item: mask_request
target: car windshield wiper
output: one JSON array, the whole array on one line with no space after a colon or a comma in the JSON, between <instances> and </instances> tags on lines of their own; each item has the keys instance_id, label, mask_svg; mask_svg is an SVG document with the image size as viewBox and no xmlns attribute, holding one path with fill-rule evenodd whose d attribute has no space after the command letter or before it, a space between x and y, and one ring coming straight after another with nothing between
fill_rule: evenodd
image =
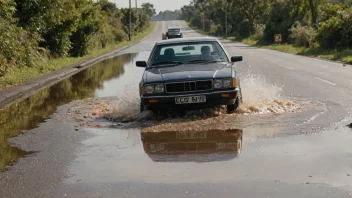
<instances>
[{"instance_id":1,"label":"car windshield wiper","mask_svg":"<svg viewBox=\"0 0 352 198\"><path fill-rule=\"evenodd\" d=\"M221 62L226 62L224 61L209 60L202 60L198 59L200 60L192 60L188 62L187 63L187 64L198 63L212 63Z\"/></svg>"},{"instance_id":2,"label":"car windshield wiper","mask_svg":"<svg viewBox=\"0 0 352 198\"><path fill-rule=\"evenodd\" d=\"M155 66L166 65L171 65L169 64L174 65L182 65L185 63L178 61L165 61L161 62L157 62L152 64L151 66Z\"/></svg>"}]
</instances>

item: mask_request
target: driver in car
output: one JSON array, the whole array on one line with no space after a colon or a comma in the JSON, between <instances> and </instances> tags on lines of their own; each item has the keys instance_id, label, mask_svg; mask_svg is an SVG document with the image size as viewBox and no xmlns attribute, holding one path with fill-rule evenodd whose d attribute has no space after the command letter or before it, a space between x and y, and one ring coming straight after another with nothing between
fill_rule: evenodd
<instances>
[{"instance_id":1,"label":"driver in car","mask_svg":"<svg viewBox=\"0 0 352 198\"><path fill-rule=\"evenodd\" d=\"M211 61L215 61L218 59L216 58L212 55L211 56L210 47L208 46L202 46L201 49L201 55L200 59L203 60Z\"/></svg>"}]
</instances>

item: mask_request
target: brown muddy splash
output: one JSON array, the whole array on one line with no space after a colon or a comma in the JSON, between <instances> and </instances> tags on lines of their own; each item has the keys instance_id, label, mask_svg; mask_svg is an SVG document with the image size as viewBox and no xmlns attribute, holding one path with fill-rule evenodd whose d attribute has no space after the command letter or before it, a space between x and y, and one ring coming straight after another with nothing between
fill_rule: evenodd
<instances>
[{"instance_id":1,"label":"brown muddy splash","mask_svg":"<svg viewBox=\"0 0 352 198\"><path fill-rule=\"evenodd\" d=\"M227 114L225 106L217 108L189 111L183 116L171 114L165 117L158 116L149 111L139 112L139 105L138 86L132 86L128 89L119 97L106 97L89 99L82 101L76 101L70 104L71 107L68 113L77 112L81 112L78 114L73 114L75 120L79 123L76 127L82 127L86 126L95 127L109 127L113 126L120 127L125 124L130 124L129 127L141 127L146 130L155 131L162 131L170 128L178 131L189 130L209 130L237 128L252 119L259 119L255 116L265 116L269 119L276 115L282 115L304 111L311 103L303 100L295 99L288 99L281 96L281 87L267 83L263 77L250 75L241 81L242 92L243 96L243 104L232 114Z\"/></svg>"}]
</instances>

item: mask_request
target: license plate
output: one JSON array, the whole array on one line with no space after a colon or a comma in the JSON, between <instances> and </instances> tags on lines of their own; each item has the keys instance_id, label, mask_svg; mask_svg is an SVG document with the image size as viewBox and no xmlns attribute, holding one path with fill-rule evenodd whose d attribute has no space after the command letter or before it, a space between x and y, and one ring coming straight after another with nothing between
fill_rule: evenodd
<instances>
[{"instance_id":1,"label":"license plate","mask_svg":"<svg viewBox=\"0 0 352 198\"><path fill-rule=\"evenodd\" d=\"M165 148L165 144L161 144L159 143L157 144L150 144L149 147L150 151L153 152L163 151Z\"/></svg>"},{"instance_id":2,"label":"license plate","mask_svg":"<svg viewBox=\"0 0 352 198\"><path fill-rule=\"evenodd\" d=\"M175 98L175 104L183 104L198 103L202 103L206 102L206 97L204 96L192 96L188 97L181 97Z\"/></svg>"},{"instance_id":3,"label":"license plate","mask_svg":"<svg viewBox=\"0 0 352 198\"><path fill-rule=\"evenodd\" d=\"M179 139L205 139L207 135L207 133L205 132L177 132L176 134L176 138Z\"/></svg>"}]
</instances>

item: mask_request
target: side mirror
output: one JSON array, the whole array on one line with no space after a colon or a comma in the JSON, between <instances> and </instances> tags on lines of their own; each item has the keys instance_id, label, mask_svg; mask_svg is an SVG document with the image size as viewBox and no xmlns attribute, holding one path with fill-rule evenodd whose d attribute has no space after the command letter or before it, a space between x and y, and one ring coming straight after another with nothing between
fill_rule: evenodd
<instances>
[{"instance_id":1,"label":"side mirror","mask_svg":"<svg viewBox=\"0 0 352 198\"><path fill-rule=\"evenodd\" d=\"M231 62L239 62L243 60L243 57L241 56L232 56L231 58Z\"/></svg>"},{"instance_id":2,"label":"side mirror","mask_svg":"<svg viewBox=\"0 0 352 198\"><path fill-rule=\"evenodd\" d=\"M147 65L146 61L136 61L136 66L139 67L146 67Z\"/></svg>"}]
</instances>

